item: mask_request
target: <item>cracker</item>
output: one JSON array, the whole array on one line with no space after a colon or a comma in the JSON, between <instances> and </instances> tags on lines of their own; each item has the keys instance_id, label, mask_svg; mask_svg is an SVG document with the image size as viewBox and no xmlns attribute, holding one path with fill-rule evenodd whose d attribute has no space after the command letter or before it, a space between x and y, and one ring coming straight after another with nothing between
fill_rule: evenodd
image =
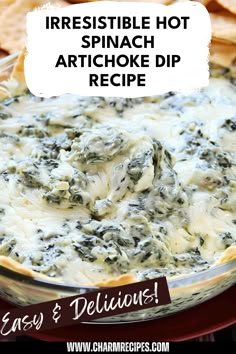
<instances>
[{"instance_id":1,"label":"cracker","mask_svg":"<svg viewBox=\"0 0 236 354\"><path fill-rule=\"evenodd\" d=\"M165 5L169 5L173 3L173 0L155 0L155 3L157 3ZM136 2L138 0L128 0L129 1L131 1L134 2L132 1ZM117 0L120 1L127 1L127 0Z\"/></svg>"},{"instance_id":2,"label":"cracker","mask_svg":"<svg viewBox=\"0 0 236 354\"><path fill-rule=\"evenodd\" d=\"M217 262L216 265L225 263L230 261L234 259L236 259L236 245L233 245L231 246L225 250L223 254Z\"/></svg>"},{"instance_id":3,"label":"cracker","mask_svg":"<svg viewBox=\"0 0 236 354\"><path fill-rule=\"evenodd\" d=\"M211 1L207 4L207 6L206 7L209 12L213 12L224 11L225 9L215 0Z\"/></svg>"},{"instance_id":4,"label":"cracker","mask_svg":"<svg viewBox=\"0 0 236 354\"><path fill-rule=\"evenodd\" d=\"M95 286L104 287L112 287L124 285L133 283L137 282L137 280L134 274L128 273L115 278L113 278L103 281L95 283Z\"/></svg>"},{"instance_id":5,"label":"cracker","mask_svg":"<svg viewBox=\"0 0 236 354\"><path fill-rule=\"evenodd\" d=\"M9 77L9 73L4 71L5 72L1 72L0 70L0 84L3 81L7 80ZM0 101L5 98L6 98L6 94L5 90L2 89L2 87L0 87ZM1 60L1 59L7 56L8 54L7 52L2 50L1 48L0 51L0 62ZM0 4L1 4L1 0L0 0Z\"/></svg>"},{"instance_id":6,"label":"cracker","mask_svg":"<svg viewBox=\"0 0 236 354\"><path fill-rule=\"evenodd\" d=\"M212 36L216 38L223 39L227 40L233 43L236 43L236 17L229 13L224 11L223 12L219 11L221 12L214 13L210 13L211 22L212 26Z\"/></svg>"},{"instance_id":7,"label":"cracker","mask_svg":"<svg viewBox=\"0 0 236 354\"><path fill-rule=\"evenodd\" d=\"M100 1L106 1L104 0L68 0L69 3L74 4L89 2ZM156 3L159 3L165 5L169 5L177 1L171 0L155 0ZM137 2L137 0L117 0L115 1L122 2ZM186 2L186 0L181 0L184 1Z\"/></svg>"},{"instance_id":8,"label":"cracker","mask_svg":"<svg viewBox=\"0 0 236 354\"><path fill-rule=\"evenodd\" d=\"M236 14L236 0L216 0L221 6L233 13Z\"/></svg>"},{"instance_id":9,"label":"cracker","mask_svg":"<svg viewBox=\"0 0 236 354\"><path fill-rule=\"evenodd\" d=\"M0 59L8 55L9 54L5 51L1 49L0 50Z\"/></svg>"},{"instance_id":10,"label":"cracker","mask_svg":"<svg viewBox=\"0 0 236 354\"><path fill-rule=\"evenodd\" d=\"M26 53L26 49L24 48L21 52L19 56L11 74L11 78L13 78L17 80L19 82L24 85L26 85L25 79L24 68L24 62Z\"/></svg>"},{"instance_id":11,"label":"cracker","mask_svg":"<svg viewBox=\"0 0 236 354\"><path fill-rule=\"evenodd\" d=\"M88 2L100 1L98 0L68 0L69 3L74 4Z\"/></svg>"},{"instance_id":12,"label":"cracker","mask_svg":"<svg viewBox=\"0 0 236 354\"><path fill-rule=\"evenodd\" d=\"M206 6L207 5L212 1L210 0L195 0L196 2L200 2L202 4Z\"/></svg>"},{"instance_id":13,"label":"cracker","mask_svg":"<svg viewBox=\"0 0 236 354\"><path fill-rule=\"evenodd\" d=\"M211 43L210 50L210 61L215 64L220 65L224 67L230 67L235 59L236 57L236 45L222 41L213 39Z\"/></svg>"},{"instance_id":14,"label":"cracker","mask_svg":"<svg viewBox=\"0 0 236 354\"><path fill-rule=\"evenodd\" d=\"M13 53L17 51L22 49L25 45L26 37L26 17L27 13L49 2L46 0L14 0L16 1L9 6L1 13L0 18L0 47L9 52L9 53ZM53 2L52 4L65 6L69 4L62 0L58 0Z\"/></svg>"},{"instance_id":15,"label":"cracker","mask_svg":"<svg viewBox=\"0 0 236 354\"><path fill-rule=\"evenodd\" d=\"M16 0L0 0L0 15L2 12L3 11L15 1Z\"/></svg>"}]
</instances>

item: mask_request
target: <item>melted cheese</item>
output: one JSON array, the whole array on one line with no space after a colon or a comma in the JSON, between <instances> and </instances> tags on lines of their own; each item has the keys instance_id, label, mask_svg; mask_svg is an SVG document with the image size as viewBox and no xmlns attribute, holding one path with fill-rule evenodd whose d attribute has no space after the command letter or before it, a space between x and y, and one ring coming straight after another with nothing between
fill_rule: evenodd
<instances>
[{"instance_id":1,"label":"melted cheese","mask_svg":"<svg viewBox=\"0 0 236 354\"><path fill-rule=\"evenodd\" d=\"M54 279L68 283L89 285L127 272L133 272L141 280L163 275L173 275L203 270L211 266L236 239L236 117L235 113L236 95L235 87L225 77L211 78L209 87L189 95L171 94L141 99L101 98L91 98L69 95L48 99L40 99L27 94L0 103L0 254L11 257L34 271L43 273Z\"/></svg>"}]
</instances>

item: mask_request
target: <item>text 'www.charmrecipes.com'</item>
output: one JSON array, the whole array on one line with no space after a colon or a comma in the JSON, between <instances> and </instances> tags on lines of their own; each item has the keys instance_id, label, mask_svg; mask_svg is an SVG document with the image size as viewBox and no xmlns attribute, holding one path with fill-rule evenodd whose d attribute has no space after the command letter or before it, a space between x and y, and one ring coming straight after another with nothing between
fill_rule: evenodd
<instances>
[{"instance_id":1,"label":"text 'www.charmrecipes.com'","mask_svg":"<svg viewBox=\"0 0 236 354\"><path fill-rule=\"evenodd\" d=\"M27 31L28 35L27 52L25 63L25 71L27 86L34 95L44 97L56 96L65 93L92 96L138 97L164 93L170 91L196 89L207 85L209 77L208 66L209 43L211 36L211 28L209 15L204 6L198 3L181 3L169 6L165 6L155 3L145 3L115 2L106 1L73 5L59 9L47 7L39 11L32 12L27 15Z\"/></svg>"}]
</instances>

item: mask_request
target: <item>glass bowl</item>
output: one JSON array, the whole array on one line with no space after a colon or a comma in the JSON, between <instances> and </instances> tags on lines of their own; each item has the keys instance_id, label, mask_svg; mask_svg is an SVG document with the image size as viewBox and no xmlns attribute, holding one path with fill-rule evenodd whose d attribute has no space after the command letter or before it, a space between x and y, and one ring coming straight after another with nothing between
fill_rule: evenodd
<instances>
[{"instance_id":1,"label":"glass bowl","mask_svg":"<svg viewBox=\"0 0 236 354\"><path fill-rule=\"evenodd\" d=\"M171 298L171 304L165 305L121 315L100 319L93 322L97 323L124 323L148 320L158 318L178 312L192 307L210 299L236 284L236 258L223 264L212 267L202 272L175 277L167 279ZM21 274L0 265L0 297L4 300L18 306L23 306L86 293L95 290L99 290L98 287L75 286L46 281ZM13 67L17 57L17 53L0 60L0 80L5 79ZM4 83L0 84L0 90L5 90Z\"/></svg>"}]
</instances>

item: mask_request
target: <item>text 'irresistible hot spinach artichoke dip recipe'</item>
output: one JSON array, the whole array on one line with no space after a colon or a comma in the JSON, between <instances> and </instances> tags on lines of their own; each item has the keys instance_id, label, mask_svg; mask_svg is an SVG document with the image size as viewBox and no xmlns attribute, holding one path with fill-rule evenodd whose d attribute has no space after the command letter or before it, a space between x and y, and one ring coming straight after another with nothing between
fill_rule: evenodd
<instances>
[{"instance_id":1,"label":"text 'irresistible hot spinach artichoke dip recipe'","mask_svg":"<svg viewBox=\"0 0 236 354\"><path fill-rule=\"evenodd\" d=\"M189 94L170 92L160 96L130 99L124 98L85 97L68 94L46 99L35 97L26 90L22 91L19 83L13 78L3 83L9 97L2 97L0 108L0 256L2 266L8 261L23 272L55 282L85 286L94 285L128 274L135 281L156 278L163 275L169 278L203 271L235 256L236 226L236 85L228 70L212 69L209 86Z\"/></svg>"}]
</instances>

